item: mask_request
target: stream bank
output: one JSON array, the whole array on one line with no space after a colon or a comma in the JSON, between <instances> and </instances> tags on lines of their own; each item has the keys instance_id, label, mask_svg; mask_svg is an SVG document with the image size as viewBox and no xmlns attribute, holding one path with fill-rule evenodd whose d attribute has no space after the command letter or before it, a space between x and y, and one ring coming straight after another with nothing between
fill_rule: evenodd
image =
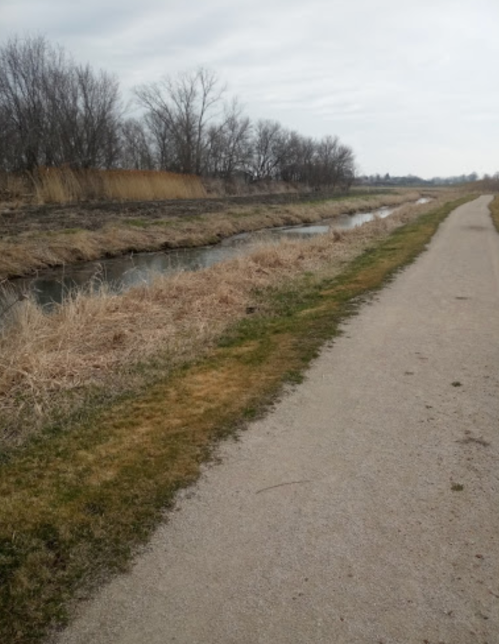
<instances>
[{"instance_id":1,"label":"stream bank","mask_svg":"<svg viewBox=\"0 0 499 644\"><path fill-rule=\"evenodd\" d=\"M326 234L332 230L344 231L353 229L377 218L386 218L396 211L395 207L383 207L377 210L352 214L345 214L315 223L265 229L249 233L241 233L228 238L216 245L149 253L134 253L114 258L76 264L43 271L34 278L15 279L9 282L10 294L4 306L17 294L32 295L39 304L50 306L54 303L61 303L68 294L74 295L75 291L85 291L89 289L98 289L105 286L115 292L122 292L134 286L150 282L159 274L167 274L171 275L184 270L193 271L201 270L220 262L250 253L260 244L273 243L288 239L306 240L318 235ZM430 198L425 197L417 199L416 204L428 203ZM3 304L0 297L0 311Z\"/></svg>"},{"instance_id":2,"label":"stream bank","mask_svg":"<svg viewBox=\"0 0 499 644\"><path fill-rule=\"evenodd\" d=\"M0 280L31 275L50 267L63 266L114 257L126 254L197 247L216 244L223 240L238 234L262 229L312 223L342 215L396 206L406 202L416 201L422 194L416 192L400 191L396 194L368 194L361 197L339 197L307 202L276 204L231 205L232 202L223 203L221 210L212 211L213 204L209 199L197 204L193 214L172 215L166 205L144 203L140 209L130 211L130 205L122 206L122 213L114 208L110 214L99 210L98 218L93 211L69 208L56 211L40 212L22 224L26 229L19 233L16 222L23 213L11 212L1 225L2 237L0 241ZM177 208L186 208L185 204L179 204ZM57 212L58 224L53 220ZM92 218L90 228L87 216ZM203 212L205 206L209 211ZM56 227L63 224L64 228Z\"/></svg>"}]
</instances>

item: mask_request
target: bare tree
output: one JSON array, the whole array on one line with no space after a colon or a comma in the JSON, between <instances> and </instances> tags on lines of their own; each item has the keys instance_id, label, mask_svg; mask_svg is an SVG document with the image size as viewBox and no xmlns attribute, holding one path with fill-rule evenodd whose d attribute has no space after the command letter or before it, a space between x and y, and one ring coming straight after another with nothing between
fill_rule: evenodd
<instances>
[{"instance_id":1,"label":"bare tree","mask_svg":"<svg viewBox=\"0 0 499 644\"><path fill-rule=\"evenodd\" d=\"M15 125L6 105L0 104L0 169L16 169L16 136Z\"/></svg>"},{"instance_id":2,"label":"bare tree","mask_svg":"<svg viewBox=\"0 0 499 644\"><path fill-rule=\"evenodd\" d=\"M208 129L207 164L206 170L208 174L225 178L232 178L237 171L242 172L248 170L251 162L252 150L252 143L251 139L252 129L250 119L242 114L242 108L235 98L230 104L226 106L221 124L214 124Z\"/></svg>"},{"instance_id":3,"label":"bare tree","mask_svg":"<svg viewBox=\"0 0 499 644\"><path fill-rule=\"evenodd\" d=\"M353 151L349 146L339 144L337 152L336 167L336 180L335 187L338 186L344 189L349 189L352 185L355 179L356 174L355 159Z\"/></svg>"},{"instance_id":4,"label":"bare tree","mask_svg":"<svg viewBox=\"0 0 499 644\"><path fill-rule=\"evenodd\" d=\"M17 38L9 40L5 46L0 49L0 111L2 118L2 128L9 133L15 151L12 156L13 169L32 169L43 162L43 144L49 122L49 112L44 85L49 70L64 66L65 62L62 52L50 47L45 39L37 37L22 41Z\"/></svg>"},{"instance_id":5,"label":"bare tree","mask_svg":"<svg viewBox=\"0 0 499 644\"><path fill-rule=\"evenodd\" d=\"M104 72L95 73L89 66L78 66L59 48L52 46L42 37L22 39L12 38L0 50L0 125L8 135L12 151L7 159L3 154L4 162L9 164L6 169L32 170L41 165L50 166L66 163L76 167L108 167L114 163L117 154L118 126L120 118L118 81L112 76Z\"/></svg>"},{"instance_id":6,"label":"bare tree","mask_svg":"<svg viewBox=\"0 0 499 644\"><path fill-rule=\"evenodd\" d=\"M286 139L283 156L280 164L281 170L281 178L285 181L293 182L312 183L312 178L317 146L314 140L309 137L305 137L295 131L291 131Z\"/></svg>"},{"instance_id":7,"label":"bare tree","mask_svg":"<svg viewBox=\"0 0 499 644\"><path fill-rule=\"evenodd\" d=\"M338 137L326 136L317 143L316 152L317 158L314 182L318 185L335 187L338 176L337 159L339 144Z\"/></svg>"},{"instance_id":8,"label":"bare tree","mask_svg":"<svg viewBox=\"0 0 499 644\"><path fill-rule=\"evenodd\" d=\"M169 170L176 169L175 158L175 154L169 132L169 129L162 118L155 112L149 112L144 115L143 122L147 137L150 139L155 166L162 170Z\"/></svg>"},{"instance_id":9,"label":"bare tree","mask_svg":"<svg viewBox=\"0 0 499 644\"><path fill-rule=\"evenodd\" d=\"M119 153L119 135L121 112L118 81L115 77L103 71L96 73L88 66L78 66L72 65L62 73L51 79L51 83L47 90L56 129L52 138L58 141L59 161L77 168L110 168L116 163Z\"/></svg>"},{"instance_id":10,"label":"bare tree","mask_svg":"<svg viewBox=\"0 0 499 644\"><path fill-rule=\"evenodd\" d=\"M277 121L259 120L254 127L236 99L229 103L224 101L225 89L214 72L201 68L136 88L136 98L145 111L141 118L124 121L117 78L103 71L95 72L89 65L78 65L60 48L50 45L44 37L13 39L0 47L0 169L33 171L39 166L58 166L66 164L74 168L106 168L118 166L145 169L159 168L181 172L230 178L239 171L247 171L256 180L280 180L302 182L314 187L349 188L355 176L354 152L335 137L328 136L318 141L286 129Z\"/></svg>"},{"instance_id":11,"label":"bare tree","mask_svg":"<svg viewBox=\"0 0 499 644\"><path fill-rule=\"evenodd\" d=\"M317 177L319 185L327 186L333 189L339 187L346 188L350 187L355 175L355 164L353 152L349 147L340 143L338 137L325 136L318 144L317 151L318 160Z\"/></svg>"},{"instance_id":12,"label":"bare tree","mask_svg":"<svg viewBox=\"0 0 499 644\"><path fill-rule=\"evenodd\" d=\"M280 178L280 165L284 159L286 151L286 144L289 134L277 121L265 120L259 120L256 125L253 143L253 150L252 169L255 180Z\"/></svg>"},{"instance_id":13,"label":"bare tree","mask_svg":"<svg viewBox=\"0 0 499 644\"><path fill-rule=\"evenodd\" d=\"M160 82L140 86L134 91L139 102L147 111L148 124L154 124L151 133L156 137L158 146L166 147L165 134L168 139L169 157L170 169L185 173L202 174L206 165L206 156L209 145L208 130L219 115L225 87L221 86L215 73L200 67L196 72L182 73L175 77L166 76ZM158 141L158 134L162 135Z\"/></svg>"},{"instance_id":14,"label":"bare tree","mask_svg":"<svg viewBox=\"0 0 499 644\"><path fill-rule=\"evenodd\" d=\"M144 123L132 118L123 121L120 131L120 143L119 164L125 168L131 168L139 170L150 170L154 169L156 165L150 138L148 134Z\"/></svg>"},{"instance_id":15,"label":"bare tree","mask_svg":"<svg viewBox=\"0 0 499 644\"><path fill-rule=\"evenodd\" d=\"M322 188L334 189L350 187L355 177L355 166L353 152L348 146L342 145L337 137L327 136L318 141L303 136L295 132L290 132L284 140L283 151L280 163L280 175L283 180L305 183L317 189Z\"/></svg>"}]
</instances>

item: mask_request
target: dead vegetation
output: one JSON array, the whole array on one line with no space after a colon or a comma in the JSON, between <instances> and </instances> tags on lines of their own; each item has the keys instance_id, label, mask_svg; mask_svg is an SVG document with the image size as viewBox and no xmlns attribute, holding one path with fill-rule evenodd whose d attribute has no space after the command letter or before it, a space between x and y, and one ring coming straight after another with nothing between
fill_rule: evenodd
<instances>
[{"instance_id":1,"label":"dead vegetation","mask_svg":"<svg viewBox=\"0 0 499 644\"><path fill-rule=\"evenodd\" d=\"M43 229L37 230L38 222L34 217L30 230L19 234L8 235L9 225L5 224L7 233L0 243L0 279L29 274L45 268L83 261L90 261L131 252L142 252L169 248L192 247L215 243L234 234L278 226L310 223L336 216L340 214L374 210L383 206L392 206L416 200L421 194L413 191L402 191L396 194L373 195L343 199L331 199L313 202L267 205L231 206L226 204L219 211L180 217L140 215L140 209L135 216L120 219L118 215L113 215L112 221L96 223L96 230L91 230L75 227L55 231ZM70 212L65 219L74 227L85 217L84 213L73 219ZM11 216L15 226L15 212ZM44 219L42 212L37 219Z\"/></svg>"},{"instance_id":2,"label":"dead vegetation","mask_svg":"<svg viewBox=\"0 0 499 644\"><path fill-rule=\"evenodd\" d=\"M497 231L499 232L499 196L496 196L492 202L489 207L491 214L492 220L495 226Z\"/></svg>"},{"instance_id":3,"label":"dead vegetation","mask_svg":"<svg viewBox=\"0 0 499 644\"><path fill-rule=\"evenodd\" d=\"M122 201L135 200L187 199L206 198L207 193L199 176L162 171L118 170L73 170L69 167L47 168L40 167L35 172L22 174L2 173L0 185L5 197L14 202L32 202L38 204L46 204L50 203L63 204L94 200L113 200Z\"/></svg>"},{"instance_id":4,"label":"dead vegetation","mask_svg":"<svg viewBox=\"0 0 499 644\"><path fill-rule=\"evenodd\" d=\"M119 296L102 288L96 293L78 293L50 313L45 312L30 299L18 303L8 311L9 323L5 325L0 338L0 415L2 422L1 440L6 444L19 443L50 420L65 415L80 405L90 391L105 390L111 396L135 387L145 377L134 367L160 355L163 370L197 357L231 324L260 305L256 293L276 287L304 272L335 274L348 261L401 224L435 207L433 203L421 205L405 205L389 218L376 220L359 228L343 233L334 232L308 241L288 241L263 245L250 255L194 273L186 272L171 276L159 276L149 285L134 288ZM329 212L330 205L317 206L314 216Z\"/></svg>"}]
</instances>

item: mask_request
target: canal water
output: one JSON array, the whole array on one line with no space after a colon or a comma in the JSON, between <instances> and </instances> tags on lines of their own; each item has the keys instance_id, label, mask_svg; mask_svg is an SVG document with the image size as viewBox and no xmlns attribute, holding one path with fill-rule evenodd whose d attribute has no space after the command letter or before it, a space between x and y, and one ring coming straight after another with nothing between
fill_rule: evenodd
<instances>
[{"instance_id":1,"label":"canal water","mask_svg":"<svg viewBox=\"0 0 499 644\"><path fill-rule=\"evenodd\" d=\"M77 289L96 288L105 283L115 292L120 292L133 286L149 282L157 273L170 274L185 270L194 271L203 269L228 259L250 253L256 244L284 239L309 239L314 236L327 233L332 230L349 230L372 220L376 217L383 218L389 216L396 208L385 208L374 211L342 216L312 224L268 229L233 236L214 246L147 253L131 254L124 256L45 270L34 277L11 280L8 285L13 293L32 293L40 304L49 306L62 301L67 294ZM430 199L422 198L416 203L426 203ZM7 304L0 301L0 312Z\"/></svg>"}]
</instances>

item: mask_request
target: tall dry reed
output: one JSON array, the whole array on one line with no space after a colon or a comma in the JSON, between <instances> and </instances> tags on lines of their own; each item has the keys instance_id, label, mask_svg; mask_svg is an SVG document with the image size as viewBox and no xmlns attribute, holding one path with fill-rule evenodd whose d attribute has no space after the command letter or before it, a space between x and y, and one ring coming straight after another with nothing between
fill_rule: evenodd
<instances>
[{"instance_id":1,"label":"tall dry reed","mask_svg":"<svg viewBox=\"0 0 499 644\"><path fill-rule=\"evenodd\" d=\"M65 204L88 200L115 200L130 201L194 198L205 198L207 194L199 177L162 171L112 170L73 170L64 166L63 168L40 168L33 176L36 203L40 204L51 203Z\"/></svg>"},{"instance_id":2,"label":"tall dry reed","mask_svg":"<svg viewBox=\"0 0 499 644\"><path fill-rule=\"evenodd\" d=\"M13 173L2 171L0 171L0 202L4 202L15 205L16 207L22 202L28 200L32 189L32 182L28 175L20 173Z\"/></svg>"}]
</instances>

